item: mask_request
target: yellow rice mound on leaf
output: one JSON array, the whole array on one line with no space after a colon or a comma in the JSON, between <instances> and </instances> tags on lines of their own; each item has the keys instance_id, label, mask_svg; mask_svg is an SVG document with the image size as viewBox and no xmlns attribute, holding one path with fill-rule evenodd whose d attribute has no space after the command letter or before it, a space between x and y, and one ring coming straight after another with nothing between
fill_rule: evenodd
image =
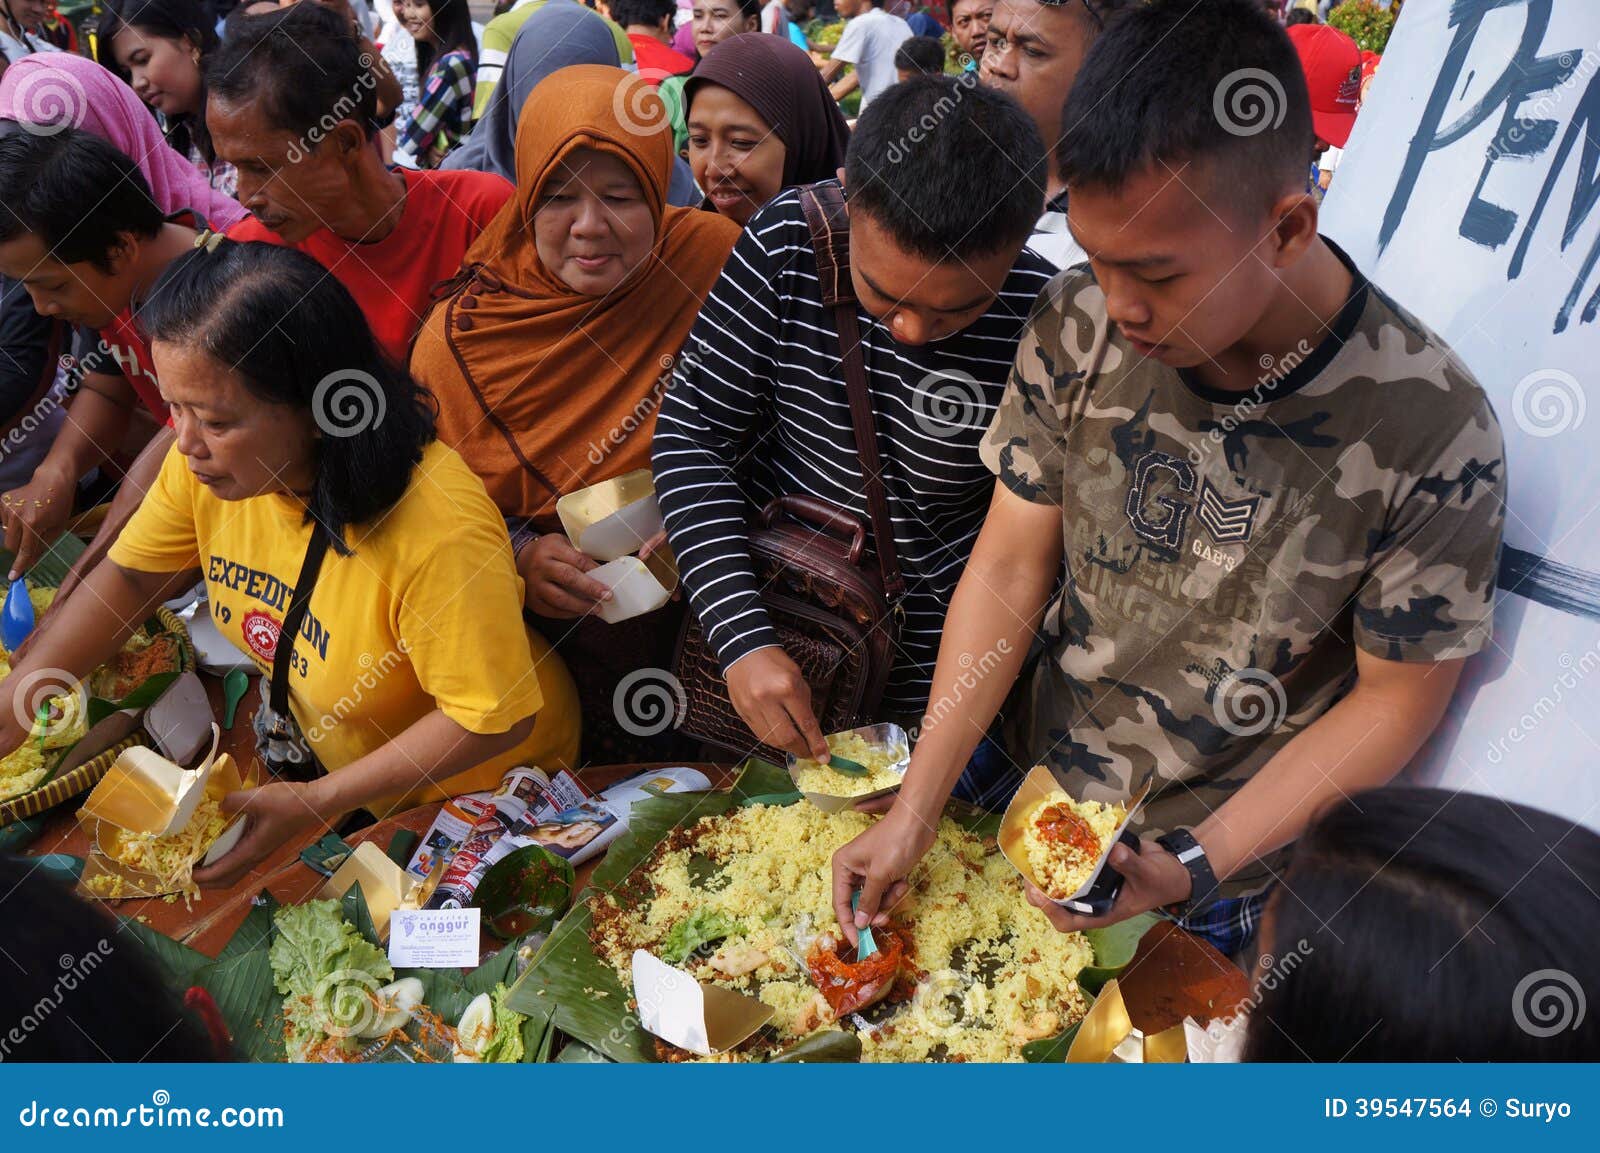
<instances>
[{"instance_id":1,"label":"yellow rice mound on leaf","mask_svg":"<svg viewBox=\"0 0 1600 1153\"><path fill-rule=\"evenodd\" d=\"M738 926L708 958L701 954L685 964L697 977L759 997L775 1009L776 1042L737 1055L746 1058L781 1049L824 1023L804 959L817 935L837 930L831 899L831 855L878 818L851 811L830 815L802 802L784 807L756 805L706 819L669 839L643 867L648 882L622 896L599 896L593 903L596 950L630 988L632 950L655 950L679 921L700 909L721 913ZM1007 862L978 838L946 819L932 848L912 876L912 892L891 914L909 936L913 972L902 971L892 1015L859 1031L865 1061L1017 1061L1025 1042L1053 1035L1081 1018L1086 1004L1074 978L1094 957L1082 934L1060 934L1024 899L1021 882ZM699 856L715 863L716 876L692 883L691 862Z\"/></svg>"}]
</instances>

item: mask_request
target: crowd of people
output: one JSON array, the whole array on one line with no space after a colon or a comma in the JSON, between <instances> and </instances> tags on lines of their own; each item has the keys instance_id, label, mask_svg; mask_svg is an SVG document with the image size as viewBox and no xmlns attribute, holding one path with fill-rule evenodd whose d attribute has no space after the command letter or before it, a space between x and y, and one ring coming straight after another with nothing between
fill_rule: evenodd
<instances>
[{"instance_id":1,"label":"crowd of people","mask_svg":"<svg viewBox=\"0 0 1600 1153\"><path fill-rule=\"evenodd\" d=\"M1460 990L1490 993L1541 961L1581 964L1555 910L1573 883L1600 887L1600 837L1532 813L1507 840L1545 880L1503 905L1472 847L1507 822L1505 805L1388 785L1443 718L1465 661L1489 642L1506 488L1503 441L1486 394L1449 348L1318 231L1319 203L1378 63L1309 9L1244 0L952 0L936 14L883 0L834 0L845 27L831 51L813 44L810 0L698 0L678 25L673 0L520 0L477 28L464 1L258 0L225 12L199 0L108 0L92 59L50 43L37 0L0 0L7 65L0 79L0 511L16 577L92 502L109 501L96 536L0 688L0 750L27 736L9 695L36 669L86 675L160 602L203 580L214 622L269 675L286 657L288 716L263 704L258 739L322 770L230 797L252 819L241 843L195 879L227 886L279 848L362 811L378 816L491 785L514 763L554 769L690 757L695 745L674 728L643 733L618 710L620 686L640 669L670 670L688 630L704 638L754 746L826 757L814 671L776 620L751 548L757 514L786 500L866 530L855 557L895 558L892 663L874 716L917 734L904 787L834 860L834 900L847 937L884 920L912 882L950 796L1002 808L1029 765L1046 764L1085 799L1123 800L1148 783L1142 849L1112 851L1126 883L1111 914L1080 917L1029 891L1063 932L1162 910L1230 956L1371 918L1424 916L1434 939L1499 924L1521 964L1464 948ZM598 615L612 592L561 525L559 499L647 467L666 523L640 554L671 549L684 595L620 624ZM1337 958L1312 963L1262 1017L1317 1019L1326 1056L1347 1056ZM1267 77L1282 100L1246 132L1221 114L1218 94L1240 73ZM1396 1007L1362 1053L1399 1056L1423 1023ZM1236 722L1227 698L1254 680L1279 696L1265 723ZM321 721L386 652L404 657L331 725ZM1543 838L1565 839L1564 868L1546 867ZM1448 1056L1498 1052L1484 1037ZM1264 1031L1254 1052L1286 1056Z\"/></svg>"}]
</instances>

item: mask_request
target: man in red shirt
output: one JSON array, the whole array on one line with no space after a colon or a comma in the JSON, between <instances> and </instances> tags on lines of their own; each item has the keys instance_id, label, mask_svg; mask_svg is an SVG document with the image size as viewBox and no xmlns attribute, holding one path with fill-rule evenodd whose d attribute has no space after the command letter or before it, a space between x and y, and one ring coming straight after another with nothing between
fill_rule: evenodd
<instances>
[{"instance_id":1,"label":"man in red shirt","mask_svg":"<svg viewBox=\"0 0 1600 1153\"><path fill-rule=\"evenodd\" d=\"M609 9L612 20L623 27L633 47L638 74L653 84L669 76L687 74L694 68L694 60L671 47L673 31L672 22L677 7L676 0L610 0Z\"/></svg>"},{"instance_id":2,"label":"man in red shirt","mask_svg":"<svg viewBox=\"0 0 1600 1153\"><path fill-rule=\"evenodd\" d=\"M238 200L254 214L227 231L229 240L278 243L295 247L316 259L353 294L385 353L404 366L437 284L456 275L468 247L512 195L513 185L496 175L473 172L397 172L385 167L374 142L379 63L364 53L341 19L317 4L302 4L243 21L208 62L207 124L218 156L238 169ZM58 602L97 564L152 484L174 437L163 427L129 469L93 542L64 580Z\"/></svg>"},{"instance_id":3,"label":"man in red shirt","mask_svg":"<svg viewBox=\"0 0 1600 1153\"><path fill-rule=\"evenodd\" d=\"M427 311L435 284L455 276L466 250L513 193L512 185L498 176L473 172L394 172L384 166L373 141L378 74L340 19L317 4L303 4L244 21L208 62L208 125L218 156L237 167L239 200L255 214L228 230L230 240L290 244L318 260L353 293L383 349L401 365L409 359L410 344ZM129 469L92 544L68 574L57 600L62 600L105 553L152 483L173 440L170 429L162 428ZM123 367L131 379L150 364L147 350ZM149 392L157 399L153 372L147 372Z\"/></svg>"},{"instance_id":4,"label":"man in red shirt","mask_svg":"<svg viewBox=\"0 0 1600 1153\"><path fill-rule=\"evenodd\" d=\"M0 272L22 283L40 315L99 330L100 343L74 370L74 396L60 433L26 485L0 496L6 546L15 553L11 576L27 570L70 519L77 482L124 447L141 404L161 424L167 419L147 343L137 321L138 304L171 262L193 248L200 220L191 213L164 219L137 164L114 146L87 132L65 128L52 135L19 133L0 141Z\"/></svg>"},{"instance_id":5,"label":"man in red shirt","mask_svg":"<svg viewBox=\"0 0 1600 1153\"><path fill-rule=\"evenodd\" d=\"M400 364L407 363L411 341L428 310L434 286L455 276L468 247L511 196L513 185L496 175L469 171L399 171L386 168L375 146L377 64L325 8L302 4L243 22L208 62L207 123L217 155L238 169L238 200L254 214L228 231L229 239L285 243L314 257L352 292L384 350Z\"/></svg>"}]
</instances>

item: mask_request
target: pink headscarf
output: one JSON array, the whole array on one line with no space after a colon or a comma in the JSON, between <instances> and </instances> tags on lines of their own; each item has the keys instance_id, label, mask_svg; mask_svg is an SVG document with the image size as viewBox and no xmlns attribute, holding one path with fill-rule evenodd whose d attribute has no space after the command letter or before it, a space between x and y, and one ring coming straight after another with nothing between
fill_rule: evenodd
<instances>
[{"instance_id":1,"label":"pink headscarf","mask_svg":"<svg viewBox=\"0 0 1600 1153\"><path fill-rule=\"evenodd\" d=\"M156 205L167 215L189 207L201 213L218 232L244 218L248 213L236 200L211 187L197 169L166 142L152 114L124 82L95 62L71 53L36 53L9 64L0 80L0 117L28 124L72 126L93 133L119 148L137 163L150 185Z\"/></svg>"}]
</instances>

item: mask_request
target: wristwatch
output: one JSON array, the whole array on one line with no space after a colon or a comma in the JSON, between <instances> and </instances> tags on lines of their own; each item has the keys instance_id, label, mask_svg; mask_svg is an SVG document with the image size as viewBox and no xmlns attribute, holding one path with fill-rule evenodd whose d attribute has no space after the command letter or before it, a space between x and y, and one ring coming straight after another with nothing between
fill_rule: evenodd
<instances>
[{"instance_id":1,"label":"wristwatch","mask_svg":"<svg viewBox=\"0 0 1600 1153\"><path fill-rule=\"evenodd\" d=\"M1192 885L1190 899L1168 906L1165 911L1176 917L1187 918L1207 908L1217 899L1219 883L1202 846L1188 829L1179 828L1156 838L1156 843L1177 858L1189 872Z\"/></svg>"}]
</instances>

